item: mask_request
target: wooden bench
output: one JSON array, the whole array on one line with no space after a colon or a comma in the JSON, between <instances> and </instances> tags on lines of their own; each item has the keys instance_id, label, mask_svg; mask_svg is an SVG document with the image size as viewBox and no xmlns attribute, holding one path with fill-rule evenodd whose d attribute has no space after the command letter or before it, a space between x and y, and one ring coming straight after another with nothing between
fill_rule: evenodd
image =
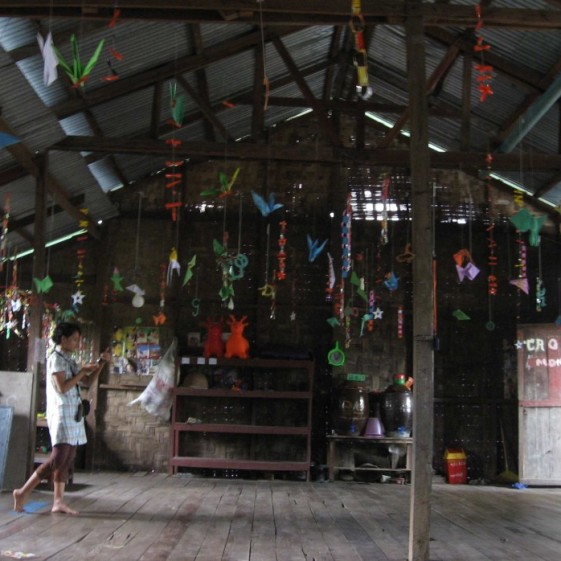
<instances>
[{"instance_id":1,"label":"wooden bench","mask_svg":"<svg viewBox=\"0 0 561 561\"><path fill-rule=\"evenodd\" d=\"M346 470L354 472L403 472L410 473L412 468L412 438L388 437L365 437L334 435L327 435L328 446L327 457L327 463L329 474L329 480L333 481L340 470ZM362 467L355 465L354 454L359 450L375 452L376 448L383 447L383 452L390 452L390 445L399 445L404 447L404 454L390 454L388 467L378 465ZM405 455L405 466L400 468L400 458Z\"/></svg>"}]
</instances>

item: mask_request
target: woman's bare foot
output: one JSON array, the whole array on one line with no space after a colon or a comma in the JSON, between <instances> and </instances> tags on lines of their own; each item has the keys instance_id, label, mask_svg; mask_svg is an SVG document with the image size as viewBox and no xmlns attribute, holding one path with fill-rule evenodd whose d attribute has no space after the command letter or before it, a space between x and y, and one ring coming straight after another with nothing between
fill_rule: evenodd
<instances>
[{"instance_id":1,"label":"woman's bare foot","mask_svg":"<svg viewBox=\"0 0 561 561\"><path fill-rule=\"evenodd\" d=\"M69 506L62 502L55 502L51 510L52 513L63 513L75 515L80 514L75 510L69 507Z\"/></svg>"},{"instance_id":2,"label":"woman's bare foot","mask_svg":"<svg viewBox=\"0 0 561 561\"><path fill-rule=\"evenodd\" d=\"M13 509L18 512L24 512L24 508L25 498L24 494L18 489L17 489L13 491L13 495L14 503Z\"/></svg>"}]
</instances>

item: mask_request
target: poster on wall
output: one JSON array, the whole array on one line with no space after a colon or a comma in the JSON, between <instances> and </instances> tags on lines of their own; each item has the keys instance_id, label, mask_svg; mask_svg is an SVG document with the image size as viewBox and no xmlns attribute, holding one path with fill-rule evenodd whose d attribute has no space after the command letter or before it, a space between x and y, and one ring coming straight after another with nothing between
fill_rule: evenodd
<instances>
[{"instance_id":1,"label":"poster on wall","mask_svg":"<svg viewBox=\"0 0 561 561\"><path fill-rule=\"evenodd\" d=\"M554 324L534 324L530 325L519 325L517 331L518 375L519 443L519 473L521 482L530 485L561 485L561 441L558 436L561 423L561 330Z\"/></svg>"},{"instance_id":2,"label":"poster on wall","mask_svg":"<svg viewBox=\"0 0 561 561\"><path fill-rule=\"evenodd\" d=\"M113 354L114 374L134 374L142 376L150 376L154 374L154 370L161 358L160 336L158 327L128 326L124 328L119 328L115 331L112 348Z\"/></svg>"}]
</instances>

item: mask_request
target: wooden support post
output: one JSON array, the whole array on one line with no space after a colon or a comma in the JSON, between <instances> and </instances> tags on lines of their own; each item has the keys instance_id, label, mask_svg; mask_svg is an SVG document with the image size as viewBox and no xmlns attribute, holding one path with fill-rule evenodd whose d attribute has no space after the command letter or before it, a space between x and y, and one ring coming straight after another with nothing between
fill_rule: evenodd
<instances>
[{"instance_id":1,"label":"wooden support post","mask_svg":"<svg viewBox=\"0 0 561 561\"><path fill-rule=\"evenodd\" d=\"M36 413L39 389L40 363L44 357L39 356L44 348L41 339L41 335L43 308L43 299L42 294L37 292L36 285L32 283L33 304L30 313L30 325L28 335L27 371L32 372L33 376L31 403L30 410L33 416L30 425L27 476L33 471L34 463L35 438L36 424ZM42 161L39 167L40 173L37 179L35 195L35 211L34 246L32 274L33 278L43 279L45 274L46 211L48 164L48 155L44 154L40 157Z\"/></svg>"},{"instance_id":2,"label":"wooden support post","mask_svg":"<svg viewBox=\"0 0 561 561\"><path fill-rule=\"evenodd\" d=\"M432 476L433 412L434 329L433 305L435 296L433 288L434 227L432 215L432 191L429 179L430 158L428 144L428 110L425 71L425 38L423 26L421 0L409 0L407 4L406 31L411 134L410 155L412 194L412 239L416 240L414 250L416 257L413 264L413 366L415 409L413 432L414 442L413 447L414 453L410 510L409 547L409 561L429 561L430 503Z\"/></svg>"}]
</instances>

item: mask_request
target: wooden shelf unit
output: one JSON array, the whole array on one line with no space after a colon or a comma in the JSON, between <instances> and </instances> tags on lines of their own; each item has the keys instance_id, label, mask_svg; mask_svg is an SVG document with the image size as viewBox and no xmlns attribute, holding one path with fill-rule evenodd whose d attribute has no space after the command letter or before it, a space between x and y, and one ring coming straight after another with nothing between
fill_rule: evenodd
<instances>
[{"instance_id":1,"label":"wooden shelf unit","mask_svg":"<svg viewBox=\"0 0 561 561\"><path fill-rule=\"evenodd\" d=\"M311 456L311 433L314 362L309 360L240 359L185 357L180 359L180 382L190 372L205 373L210 389L186 387L179 385L175 388L170 433L169 473L175 474L182 468L197 468L278 472L304 472L308 481ZM220 386L223 379L237 381L238 386L233 389Z\"/></svg>"},{"instance_id":2,"label":"wooden shelf unit","mask_svg":"<svg viewBox=\"0 0 561 561\"><path fill-rule=\"evenodd\" d=\"M346 470L354 472L404 472L410 474L412 467L412 448L413 438L389 437L362 437L338 435L327 435L328 447L327 463L328 467L330 481L335 480L337 473L341 470ZM355 466L354 459L350 460L348 453L346 460L341 452L344 449L352 454L358 449L362 448L367 449L369 448L382 447L388 450L390 445L399 445L404 447L405 465L400 467L399 462L399 458L391 458L390 462L388 466L365 467Z\"/></svg>"}]
</instances>

